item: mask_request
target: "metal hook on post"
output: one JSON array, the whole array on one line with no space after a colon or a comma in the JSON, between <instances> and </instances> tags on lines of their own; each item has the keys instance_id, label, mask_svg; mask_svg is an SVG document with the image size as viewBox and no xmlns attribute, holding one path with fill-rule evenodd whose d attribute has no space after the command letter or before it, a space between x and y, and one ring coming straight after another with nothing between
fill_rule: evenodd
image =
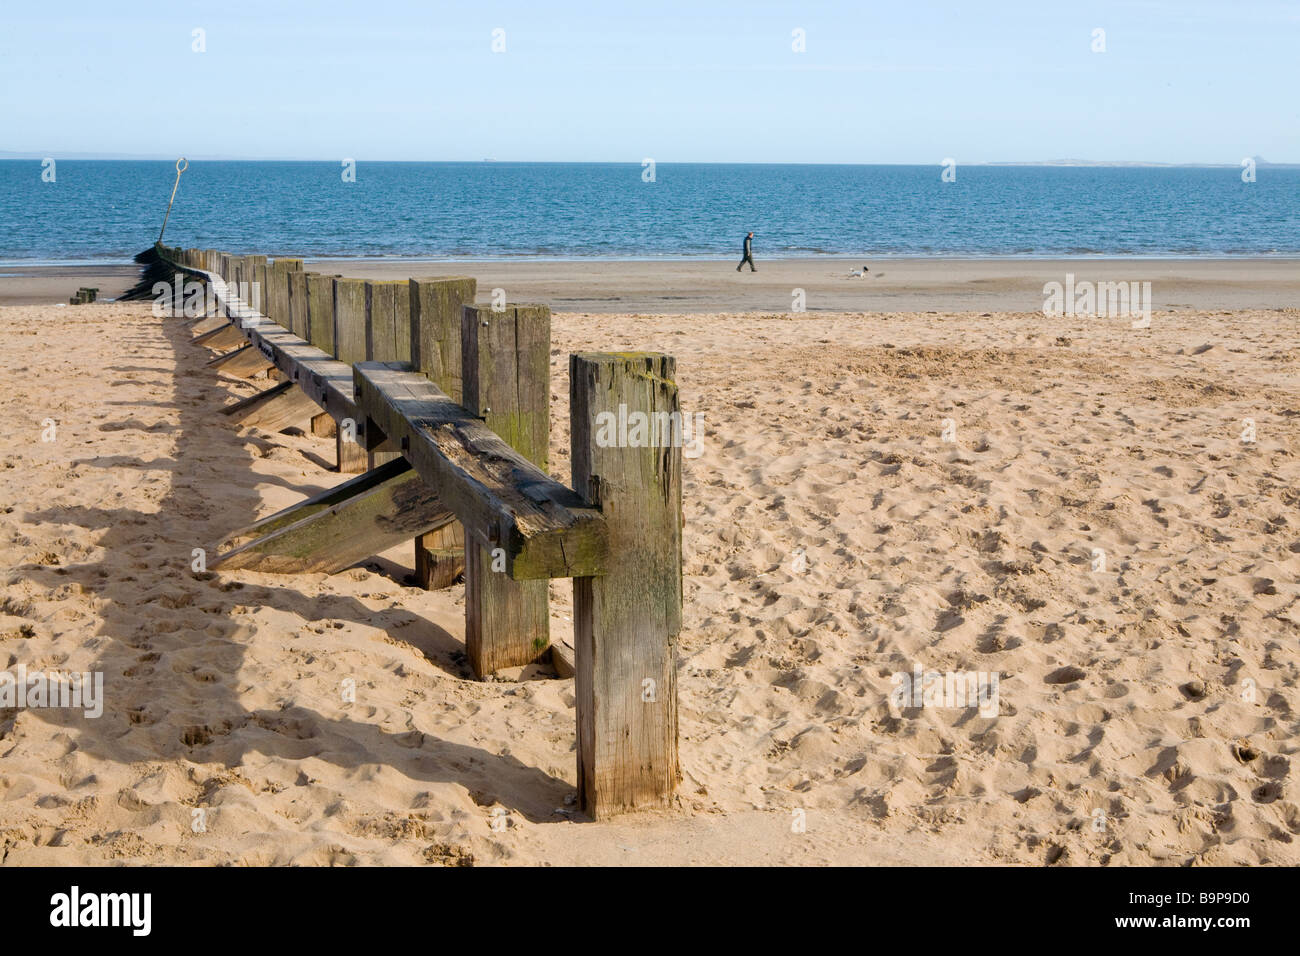
<instances>
[{"instance_id":1,"label":"metal hook on post","mask_svg":"<svg viewBox=\"0 0 1300 956\"><path fill-rule=\"evenodd\" d=\"M176 179L158 239L158 244L161 245L166 226L179 184L182 174L188 167L188 162L183 156L177 160L176 167L177 174Z\"/></svg>"}]
</instances>

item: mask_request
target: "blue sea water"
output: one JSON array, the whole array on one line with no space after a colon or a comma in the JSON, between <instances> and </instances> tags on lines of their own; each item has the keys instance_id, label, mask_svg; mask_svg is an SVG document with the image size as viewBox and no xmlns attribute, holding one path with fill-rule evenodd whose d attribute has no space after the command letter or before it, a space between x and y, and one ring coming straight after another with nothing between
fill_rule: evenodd
<instances>
[{"instance_id":1,"label":"blue sea water","mask_svg":"<svg viewBox=\"0 0 1300 956\"><path fill-rule=\"evenodd\" d=\"M647 183L640 164L458 163L357 163L355 182L345 182L339 162L192 162L183 177L165 237L169 244L244 252L322 257L402 256L454 259L489 257L731 258L747 229L756 231L755 255L769 258L817 255L879 256L1300 256L1300 168L1259 166L1256 183L1243 182L1239 168L959 166L955 182L941 182L939 166L659 164ZM175 177L173 163L150 161L57 161L54 182L44 182L38 160L0 160L0 261L109 261L127 258L155 241Z\"/></svg>"}]
</instances>

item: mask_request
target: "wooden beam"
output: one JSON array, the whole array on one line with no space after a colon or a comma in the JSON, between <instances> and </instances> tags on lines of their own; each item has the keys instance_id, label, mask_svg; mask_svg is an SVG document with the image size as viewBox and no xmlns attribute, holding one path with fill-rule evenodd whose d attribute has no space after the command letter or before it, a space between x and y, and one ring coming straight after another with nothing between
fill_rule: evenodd
<instances>
[{"instance_id":1,"label":"wooden beam","mask_svg":"<svg viewBox=\"0 0 1300 956\"><path fill-rule=\"evenodd\" d=\"M414 536L455 520L435 494L414 471L407 471L217 557L210 565L214 570L244 569L275 573L335 573L373 555L411 540Z\"/></svg>"},{"instance_id":2,"label":"wooden beam","mask_svg":"<svg viewBox=\"0 0 1300 956\"><path fill-rule=\"evenodd\" d=\"M208 362L206 366L222 373L242 378L251 378L273 367L261 352L252 345L246 345L233 351L218 356Z\"/></svg>"},{"instance_id":3,"label":"wooden beam","mask_svg":"<svg viewBox=\"0 0 1300 956\"><path fill-rule=\"evenodd\" d=\"M268 431L277 432L292 426L308 424L313 415L320 413L319 406L292 382L286 381L255 395L251 396L222 409L222 413L230 417L233 423L241 427L258 427Z\"/></svg>"},{"instance_id":4,"label":"wooden beam","mask_svg":"<svg viewBox=\"0 0 1300 956\"><path fill-rule=\"evenodd\" d=\"M452 586L466 571L464 527L459 521L453 521L444 527L416 537L415 560L415 574L417 585L428 590L436 590Z\"/></svg>"},{"instance_id":5,"label":"wooden beam","mask_svg":"<svg viewBox=\"0 0 1300 956\"><path fill-rule=\"evenodd\" d=\"M228 300L235 324L240 327L251 345L304 391L318 405L340 421L346 418L356 419L357 413L353 396L352 373L350 366L340 362L235 300Z\"/></svg>"},{"instance_id":6,"label":"wooden beam","mask_svg":"<svg viewBox=\"0 0 1300 956\"><path fill-rule=\"evenodd\" d=\"M570 356L572 475L575 488L600 510L607 524L612 557L603 576L574 579L574 626L579 804L597 820L624 810L668 804L679 776L676 650L682 615L682 535L681 432L642 430L640 443L630 423L625 434L609 423L642 414L652 424L661 413L680 423L674 359L658 353L581 354Z\"/></svg>"},{"instance_id":7,"label":"wooden beam","mask_svg":"<svg viewBox=\"0 0 1300 956\"><path fill-rule=\"evenodd\" d=\"M216 350L226 350L248 344L246 338L242 331L229 323L227 319L221 318L221 327L197 336L192 340L193 344Z\"/></svg>"},{"instance_id":8,"label":"wooden beam","mask_svg":"<svg viewBox=\"0 0 1300 956\"><path fill-rule=\"evenodd\" d=\"M230 325L229 318L220 312L216 315L207 317L201 319L197 322L190 326L190 330L195 340L203 335Z\"/></svg>"},{"instance_id":9,"label":"wooden beam","mask_svg":"<svg viewBox=\"0 0 1300 956\"><path fill-rule=\"evenodd\" d=\"M465 525L467 537L505 550L506 572L517 580L603 574L608 560L608 544L602 516L573 491L555 481L513 449L406 363L364 363L354 366L357 407L365 415L367 443L389 436L398 443L405 457Z\"/></svg>"},{"instance_id":10,"label":"wooden beam","mask_svg":"<svg viewBox=\"0 0 1300 956\"><path fill-rule=\"evenodd\" d=\"M349 499L354 498L397 477L412 473L411 465L403 460L398 460L372 472L368 472L313 495L291 506L226 535L216 550L227 550L254 537L264 536Z\"/></svg>"},{"instance_id":11,"label":"wooden beam","mask_svg":"<svg viewBox=\"0 0 1300 956\"><path fill-rule=\"evenodd\" d=\"M463 408L469 415L483 420L486 427L544 473L547 465L550 410L550 312L546 306L518 306L497 313L488 308L466 305L462 311ZM467 657L480 678L500 669L529 663L546 653L549 642L548 580L513 580L507 575L504 548L473 540L466 542L465 592Z\"/></svg>"}]
</instances>

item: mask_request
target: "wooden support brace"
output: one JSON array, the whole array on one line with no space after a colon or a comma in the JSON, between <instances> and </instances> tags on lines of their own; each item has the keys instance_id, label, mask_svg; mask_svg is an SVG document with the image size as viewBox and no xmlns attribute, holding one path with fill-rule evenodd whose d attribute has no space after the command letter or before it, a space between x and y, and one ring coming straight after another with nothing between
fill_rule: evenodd
<instances>
[{"instance_id":1,"label":"wooden support brace","mask_svg":"<svg viewBox=\"0 0 1300 956\"><path fill-rule=\"evenodd\" d=\"M241 330L223 318L221 326L198 336L193 339L193 344L202 346L211 349L223 351L242 346L247 344L247 339Z\"/></svg>"},{"instance_id":2,"label":"wooden support brace","mask_svg":"<svg viewBox=\"0 0 1300 956\"><path fill-rule=\"evenodd\" d=\"M279 431L292 426L306 424L312 417L320 412L319 406L292 382L283 382L271 388L241 400L223 409L222 413L230 417L233 423L241 427L255 426L268 431Z\"/></svg>"},{"instance_id":3,"label":"wooden support brace","mask_svg":"<svg viewBox=\"0 0 1300 956\"><path fill-rule=\"evenodd\" d=\"M206 317L202 319L190 326L190 330L195 340L206 334L230 325L229 319L223 315L220 314L212 316Z\"/></svg>"},{"instance_id":4,"label":"wooden support brace","mask_svg":"<svg viewBox=\"0 0 1300 956\"><path fill-rule=\"evenodd\" d=\"M226 535L215 550L220 551L229 550L254 538L269 534L346 500L357 496L401 475L410 473L411 465L402 460L348 480L311 496L291 506Z\"/></svg>"},{"instance_id":5,"label":"wooden support brace","mask_svg":"<svg viewBox=\"0 0 1300 956\"><path fill-rule=\"evenodd\" d=\"M251 378L270 369L272 365L258 349L250 344L243 347L216 357L207 363L208 367L225 374L241 378Z\"/></svg>"},{"instance_id":6,"label":"wooden support brace","mask_svg":"<svg viewBox=\"0 0 1300 956\"><path fill-rule=\"evenodd\" d=\"M455 520L416 472L406 469L399 474L358 491L320 509L311 504L298 510L310 512L295 521L296 514L280 515L281 526L216 558L210 566L215 570L247 569L274 573L335 572Z\"/></svg>"}]
</instances>

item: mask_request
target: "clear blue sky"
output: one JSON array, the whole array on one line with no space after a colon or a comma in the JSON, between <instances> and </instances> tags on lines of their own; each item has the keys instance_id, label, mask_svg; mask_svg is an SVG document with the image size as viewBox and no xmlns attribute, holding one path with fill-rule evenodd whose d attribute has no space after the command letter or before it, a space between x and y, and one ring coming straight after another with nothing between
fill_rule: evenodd
<instances>
[{"instance_id":1,"label":"clear blue sky","mask_svg":"<svg viewBox=\"0 0 1300 956\"><path fill-rule=\"evenodd\" d=\"M49 155L84 153L377 160L497 160L911 163L1021 161L1058 158L1228 163L1256 154L1276 163L1300 161L1300 3L1269 0L1150 0L1146 2L1077 2L1073 0L858 0L854 2L729 2L658 0L587 2L414 2L111 0L5 0L0 7L0 150ZM1106 53L1092 53L1092 30L1105 29ZM206 30L206 53L192 53L194 28ZM792 52L792 30L806 31L806 53ZM505 53L490 50L495 28L505 30Z\"/></svg>"}]
</instances>

